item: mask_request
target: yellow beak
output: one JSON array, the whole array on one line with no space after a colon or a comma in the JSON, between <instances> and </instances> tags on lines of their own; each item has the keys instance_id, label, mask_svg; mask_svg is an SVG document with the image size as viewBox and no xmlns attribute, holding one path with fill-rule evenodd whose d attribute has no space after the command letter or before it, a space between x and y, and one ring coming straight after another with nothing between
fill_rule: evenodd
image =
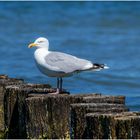
<instances>
[{"instance_id":1,"label":"yellow beak","mask_svg":"<svg viewBox=\"0 0 140 140\"><path fill-rule=\"evenodd\" d=\"M31 48L37 46L37 44L33 43L32 43L28 45L28 48Z\"/></svg>"}]
</instances>

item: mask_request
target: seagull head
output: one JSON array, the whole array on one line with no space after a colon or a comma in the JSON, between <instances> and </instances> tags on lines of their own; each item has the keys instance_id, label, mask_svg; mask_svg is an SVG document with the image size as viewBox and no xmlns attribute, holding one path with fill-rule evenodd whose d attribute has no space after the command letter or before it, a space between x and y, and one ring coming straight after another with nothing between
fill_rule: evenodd
<instances>
[{"instance_id":1,"label":"seagull head","mask_svg":"<svg viewBox=\"0 0 140 140\"><path fill-rule=\"evenodd\" d=\"M47 48L47 50L49 46L49 42L48 39L43 37L41 37L37 38L34 42L35 43L30 43L28 46L28 48L36 47L39 48Z\"/></svg>"}]
</instances>

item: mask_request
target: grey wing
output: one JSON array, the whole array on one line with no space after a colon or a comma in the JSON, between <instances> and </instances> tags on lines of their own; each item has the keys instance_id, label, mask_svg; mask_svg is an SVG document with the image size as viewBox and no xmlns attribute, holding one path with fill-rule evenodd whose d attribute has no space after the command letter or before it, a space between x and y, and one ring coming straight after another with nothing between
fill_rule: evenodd
<instances>
[{"instance_id":1,"label":"grey wing","mask_svg":"<svg viewBox=\"0 0 140 140\"><path fill-rule=\"evenodd\" d=\"M92 67L92 63L90 61L82 59L80 59L74 56L68 54L57 52L51 52L45 57L45 61L48 66L49 64L50 69L51 67L56 69L56 71L64 72L66 73L70 73L75 71L79 71L83 70L88 69L91 67Z\"/></svg>"}]
</instances>

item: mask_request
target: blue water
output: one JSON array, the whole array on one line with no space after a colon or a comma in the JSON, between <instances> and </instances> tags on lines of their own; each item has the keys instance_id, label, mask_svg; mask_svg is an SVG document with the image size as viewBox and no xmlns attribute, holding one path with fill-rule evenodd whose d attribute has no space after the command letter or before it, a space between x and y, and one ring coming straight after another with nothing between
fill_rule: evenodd
<instances>
[{"instance_id":1,"label":"blue water","mask_svg":"<svg viewBox=\"0 0 140 140\"><path fill-rule=\"evenodd\" d=\"M97 72L86 72L64 79L64 88L73 93L99 93L111 95L122 95L126 96L126 103L130 108L132 110L140 111L140 2L0 2L0 70L0 74L7 74L12 77L24 78L26 82L41 83L48 83L55 87L56 79L49 78L40 73L38 69L36 68L33 57L34 49L28 49L27 47L29 43L34 41L38 37L43 36L48 38L50 42L50 50L61 51L67 53L99 63L106 63L110 68L110 69Z\"/></svg>"}]
</instances>

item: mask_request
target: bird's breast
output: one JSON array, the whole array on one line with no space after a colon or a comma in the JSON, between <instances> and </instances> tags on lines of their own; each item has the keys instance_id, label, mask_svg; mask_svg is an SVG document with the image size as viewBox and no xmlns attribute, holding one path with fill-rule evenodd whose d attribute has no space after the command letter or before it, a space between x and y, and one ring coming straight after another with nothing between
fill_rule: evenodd
<instances>
[{"instance_id":1,"label":"bird's breast","mask_svg":"<svg viewBox=\"0 0 140 140\"><path fill-rule=\"evenodd\" d=\"M43 50L39 49L41 50L37 49L34 54L35 61L38 68L42 73L50 77L63 77L67 75L63 75L65 74L61 72L57 72L50 69L49 65L47 65L46 61L45 63L45 58L49 53L50 52L46 52L46 51L42 49Z\"/></svg>"},{"instance_id":2,"label":"bird's breast","mask_svg":"<svg viewBox=\"0 0 140 140\"><path fill-rule=\"evenodd\" d=\"M42 48L38 49L37 49L34 54L34 57L37 64L41 65L45 65L45 57L50 53L48 51Z\"/></svg>"}]
</instances>

